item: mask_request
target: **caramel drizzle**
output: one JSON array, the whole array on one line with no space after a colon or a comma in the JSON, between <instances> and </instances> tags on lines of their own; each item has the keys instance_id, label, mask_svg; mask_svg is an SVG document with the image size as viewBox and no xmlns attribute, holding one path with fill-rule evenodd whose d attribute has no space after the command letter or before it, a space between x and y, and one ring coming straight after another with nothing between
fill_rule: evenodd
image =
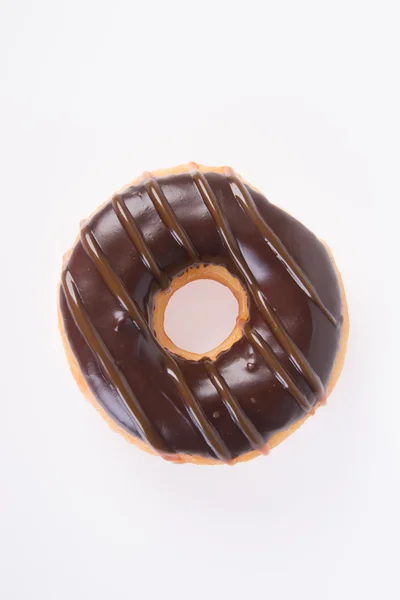
<instances>
[{"instance_id":1,"label":"caramel drizzle","mask_svg":"<svg viewBox=\"0 0 400 600\"><path fill-rule=\"evenodd\" d=\"M250 443L253 449L259 449L266 444L265 443L262 436L248 417L232 393L226 382L222 376L218 371L214 363L208 360L203 363L210 379L227 409L232 419Z\"/></svg>"},{"instance_id":2,"label":"caramel drizzle","mask_svg":"<svg viewBox=\"0 0 400 600\"><path fill-rule=\"evenodd\" d=\"M175 384L185 407L191 419L206 442L220 460L228 463L232 457L228 448L215 428L208 420L200 404L195 397L187 383L178 365L171 355L158 343L140 309L128 292L122 281L113 270L88 226L84 226L81 232L81 244L90 258L110 291L116 298L132 320L146 341L151 343L156 347L162 365ZM81 303L73 314L76 324L87 340L86 336L81 326L85 327L85 314ZM104 343L98 335L99 342L94 350L97 356L100 350L100 357L108 356L114 362ZM120 371L116 368L109 372L111 382L115 383L115 376L122 377ZM122 389L125 399L131 400L132 391L126 396L127 389ZM144 414L142 410L138 417L140 422ZM95 333L94 326L90 325ZM151 442L154 447L159 447Z\"/></svg>"},{"instance_id":3,"label":"caramel drizzle","mask_svg":"<svg viewBox=\"0 0 400 600\"><path fill-rule=\"evenodd\" d=\"M133 418L140 436L155 449L160 453L171 452L151 423L140 405L136 396L129 385L125 377L118 367L114 359L104 343L104 342L92 323L80 297L77 287L69 271L64 271L62 275L62 286L69 309L78 328L92 351L100 363L108 379L112 382L122 401L125 408Z\"/></svg>"},{"instance_id":4,"label":"caramel drizzle","mask_svg":"<svg viewBox=\"0 0 400 600\"><path fill-rule=\"evenodd\" d=\"M229 253L234 264L243 277L257 307L277 340L288 355L295 367L308 383L313 391L320 397L324 394L324 389L321 381L303 354L289 335L279 317L275 314L273 309L264 296L239 247L238 243L213 191L203 173L197 171L192 173L193 180L216 225L217 230ZM273 370L270 359L268 365ZM286 381L288 389L290 389L288 382Z\"/></svg>"},{"instance_id":5,"label":"caramel drizzle","mask_svg":"<svg viewBox=\"0 0 400 600\"><path fill-rule=\"evenodd\" d=\"M173 210L165 196L157 180L149 174L149 180L144 183L144 187L158 214L164 224L178 244L185 250L193 261L199 261L199 256L187 234L178 220Z\"/></svg>"},{"instance_id":6,"label":"caramel drizzle","mask_svg":"<svg viewBox=\"0 0 400 600\"><path fill-rule=\"evenodd\" d=\"M139 255L140 258L146 267L158 282L162 289L166 289L170 283L168 276L161 270L156 261L153 254L146 242L133 217L127 208L123 200L120 196L116 195L112 199L112 206L119 221Z\"/></svg>"},{"instance_id":7,"label":"caramel drizzle","mask_svg":"<svg viewBox=\"0 0 400 600\"><path fill-rule=\"evenodd\" d=\"M284 265L289 273L299 286L314 302L333 325L337 326L338 322L322 301L318 293L307 276L287 250L279 238L269 226L260 213L251 195L241 180L233 173L227 178L233 194L241 207L256 227L266 242L277 257Z\"/></svg>"},{"instance_id":8,"label":"caramel drizzle","mask_svg":"<svg viewBox=\"0 0 400 600\"><path fill-rule=\"evenodd\" d=\"M263 359L271 370L277 379L291 394L295 399L299 405L305 412L309 412L312 408L306 397L298 387L290 374L279 361L269 345L260 335L260 334L247 323L246 323L243 328L246 338Z\"/></svg>"}]
</instances>

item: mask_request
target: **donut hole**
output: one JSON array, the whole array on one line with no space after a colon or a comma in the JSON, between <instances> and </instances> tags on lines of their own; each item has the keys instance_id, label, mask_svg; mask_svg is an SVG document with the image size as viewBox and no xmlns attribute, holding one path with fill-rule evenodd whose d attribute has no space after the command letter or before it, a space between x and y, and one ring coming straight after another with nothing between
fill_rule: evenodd
<instances>
[{"instance_id":1,"label":"donut hole","mask_svg":"<svg viewBox=\"0 0 400 600\"><path fill-rule=\"evenodd\" d=\"M238 301L228 287L214 280L199 279L183 286L172 295L166 307L164 319L164 330L169 339L179 348L190 353L203 354L208 352L219 346L227 338L235 328L239 312Z\"/></svg>"},{"instance_id":2,"label":"donut hole","mask_svg":"<svg viewBox=\"0 0 400 600\"><path fill-rule=\"evenodd\" d=\"M155 333L158 339L167 349L180 356L189 360L199 360L206 357L213 360L242 336L242 324L248 317L248 309L247 296L240 282L223 267L215 265L203 265L191 268L173 280L169 289L158 293L155 298L153 322Z\"/></svg>"}]
</instances>

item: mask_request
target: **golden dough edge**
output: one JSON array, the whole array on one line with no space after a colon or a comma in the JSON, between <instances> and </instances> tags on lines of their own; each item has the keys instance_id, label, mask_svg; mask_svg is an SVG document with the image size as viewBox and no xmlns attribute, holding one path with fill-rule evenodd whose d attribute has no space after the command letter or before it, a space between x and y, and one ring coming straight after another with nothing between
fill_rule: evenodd
<instances>
[{"instance_id":1,"label":"golden dough edge","mask_svg":"<svg viewBox=\"0 0 400 600\"><path fill-rule=\"evenodd\" d=\"M129 434L115 422L111 418L95 398L81 372L80 368L67 339L59 302L60 294L60 284L58 290L58 323L65 353L70 370L81 392L108 424L112 430L120 434L130 443L150 454L157 455L155 451L144 442ZM333 265L340 284L343 309L343 320L340 344L327 388L326 400L336 385L344 365L349 333L349 320L348 305L344 286L342 278L331 251L327 244L322 239ZM239 456L229 464L233 465L251 460L266 453L281 443L302 426L324 402L319 402L310 413L284 430L273 435L262 450L254 450ZM227 167L211 167L192 162L167 169L161 169L150 172L155 177L161 177L173 174L180 174L189 172L195 169L205 172L226 173ZM172 456L169 462L180 463L189 463L199 465L224 465L221 461L196 455L177 454ZM120 188L120 192L148 177L148 172ZM64 266L79 240L79 233L73 246L63 257ZM110 200L105 200L92 214L89 218L104 206Z\"/></svg>"}]
</instances>

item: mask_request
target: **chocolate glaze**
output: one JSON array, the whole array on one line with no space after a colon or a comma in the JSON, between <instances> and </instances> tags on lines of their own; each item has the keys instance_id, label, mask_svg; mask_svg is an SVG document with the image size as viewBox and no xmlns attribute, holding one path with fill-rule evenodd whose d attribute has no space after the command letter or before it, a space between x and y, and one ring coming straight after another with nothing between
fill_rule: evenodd
<instances>
[{"instance_id":1,"label":"chocolate glaze","mask_svg":"<svg viewBox=\"0 0 400 600\"><path fill-rule=\"evenodd\" d=\"M130 187L102 207L85 226L63 272L60 303L67 338L91 391L112 419L129 433L143 440L166 458L182 453L216 458L226 462L252 449L263 449L272 435L300 419L323 399L340 342L342 317L341 291L332 263L323 244L299 222L243 183L230 171L225 175L195 171L190 174L172 175L155 180L150 175L146 182ZM243 337L215 360L188 361L171 353L159 344L152 329L152 311L157 290L167 288L172 278L194 264L216 264L224 266L241 281L249 296L249 321L243 325Z\"/></svg>"}]
</instances>

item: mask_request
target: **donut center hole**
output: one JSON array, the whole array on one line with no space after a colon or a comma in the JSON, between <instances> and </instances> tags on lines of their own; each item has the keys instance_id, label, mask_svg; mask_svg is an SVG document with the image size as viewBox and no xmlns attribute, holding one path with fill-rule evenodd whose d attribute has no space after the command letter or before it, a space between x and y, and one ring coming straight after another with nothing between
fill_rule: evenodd
<instances>
[{"instance_id":1,"label":"donut center hole","mask_svg":"<svg viewBox=\"0 0 400 600\"><path fill-rule=\"evenodd\" d=\"M205 358L215 360L221 353L230 349L243 335L243 325L249 318L249 304L247 294L240 280L234 276L222 265L208 264L197 264L189 267L182 273L173 277L168 287L155 293L152 320L153 329L159 343L172 353L191 361L199 361Z\"/></svg>"},{"instance_id":2,"label":"donut center hole","mask_svg":"<svg viewBox=\"0 0 400 600\"><path fill-rule=\"evenodd\" d=\"M208 279L197 279L182 286L173 293L166 306L164 317L164 329L167 336L178 348L189 353L204 354L221 345L230 335L236 326L239 313L239 307L238 300L228 287L214 280Z\"/></svg>"}]
</instances>

